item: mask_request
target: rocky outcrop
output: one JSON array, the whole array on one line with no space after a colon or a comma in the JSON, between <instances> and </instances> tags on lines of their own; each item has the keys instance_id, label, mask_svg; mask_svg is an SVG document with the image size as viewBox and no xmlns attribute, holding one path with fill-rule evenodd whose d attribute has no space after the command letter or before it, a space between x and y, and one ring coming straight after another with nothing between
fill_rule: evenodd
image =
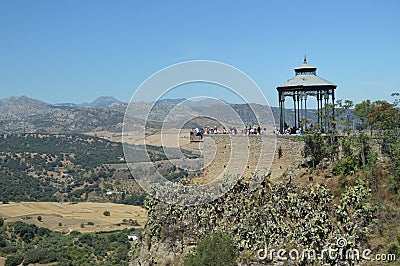
<instances>
[{"instance_id":1,"label":"rocky outcrop","mask_svg":"<svg viewBox=\"0 0 400 266\"><path fill-rule=\"evenodd\" d=\"M319 256L324 248L331 247L337 247L338 239L346 239L345 249L358 248L366 243L366 235L374 218L375 207L370 205L368 201L370 191L362 182L353 187L349 187L342 195L339 204L335 204L329 190L324 185L296 186L280 182L271 183L266 179L254 190L250 188L249 183L241 179L230 191L220 198L212 202L198 206L184 207L174 206L149 198L146 203L149 218L142 236L141 244L137 248L133 256L131 265L182 265L186 253L193 248L198 240L216 230L222 230L228 233L232 238L239 254L238 265L269 265L283 263L273 258L257 258L257 252L265 247L290 250L295 247L299 250L313 249ZM323 257L320 261L314 260L318 264L326 263L337 266L339 258Z\"/></svg>"}]
</instances>

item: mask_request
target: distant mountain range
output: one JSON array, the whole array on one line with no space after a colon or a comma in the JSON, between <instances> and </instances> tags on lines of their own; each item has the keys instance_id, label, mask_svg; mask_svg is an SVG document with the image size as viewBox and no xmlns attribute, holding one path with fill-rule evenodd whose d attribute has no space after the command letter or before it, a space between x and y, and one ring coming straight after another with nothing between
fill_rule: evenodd
<instances>
[{"instance_id":1,"label":"distant mountain range","mask_svg":"<svg viewBox=\"0 0 400 266\"><path fill-rule=\"evenodd\" d=\"M54 104L54 106L62 108L105 108L115 103L121 103L121 101L120 101L115 98L111 96L101 96L95 100L89 103L90 102L85 102L80 104L70 103L64 103Z\"/></svg>"},{"instance_id":2,"label":"distant mountain range","mask_svg":"<svg viewBox=\"0 0 400 266\"><path fill-rule=\"evenodd\" d=\"M206 98L199 100L195 101L186 99L187 98L179 98L175 99L163 99L156 101L156 105L169 103L167 104L181 104L185 106L192 107L208 107L214 105L225 104L229 104L225 101L212 98Z\"/></svg>"},{"instance_id":3,"label":"distant mountain range","mask_svg":"<svg viewBox=\"0 0 400 266\"><path fill-rule=\"evenodd\" d=\"M0 100L0 133L83 133L101 131L121 132L124 115L128 104L120 101L110 96L102 96L90 103L75 104L71 103L51 104L25 96L11 97ZM185 126L192 126L196 124L200 126L213 125L213 121L219 121L228 124L240 118L247 125L261 124L261 126L279 124L279 108L271 107L273 118L266 107L258 104L228 104L221 100L211 99L193 101L182 99L165 99L152 103L141 102L135 103L129 115L132 128L154 127L159 128L163 122L173 123L189 117L201 117L194 122L190 122ZM293 111L286 110L286 121L293 121ZM315 110L307 110L307 117L311 119L315 118ZM253 109L260 119L256 120ZM149 116L146 110L151 110Z\"/></svg>"}]
</instances>

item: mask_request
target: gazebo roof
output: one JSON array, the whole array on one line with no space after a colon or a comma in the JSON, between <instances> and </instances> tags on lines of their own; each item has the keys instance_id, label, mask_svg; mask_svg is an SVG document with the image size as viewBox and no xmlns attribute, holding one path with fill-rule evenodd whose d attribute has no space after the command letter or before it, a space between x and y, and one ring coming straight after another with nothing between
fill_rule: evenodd
<instances>
[{"instance_id":1,"label":"gazebo roof","mask_svg":"<svg viewBox=\"0 0 400 266\"><path fill-rule=\"evenodd\" d=\"M285 89L295 88L308 87L332 87L336 88L336 85L316 75L316 67L312 66L307 63L306 58L305 57L302 65L294 69L297 75L290 79L286 82L277 87L278 90Z\"/></svg>"},{"instance_id":2,"label":"gazebo roof","mask_svg":"<svg viewBox=\"0 0 400 266\"><path fill-rule=\"evenodd\" d=\"M313 66L308 64L307 61L306 57L305 55L303 63L301 66L294 68L295 72L309 72L316 71L317 68Z\"/></svg>"},{"instance_id":3,"label":"gazebo roof","mask_svg":"<svg viewBox=\"0 0 400 266\"><path fill-rule=\"evenodd\" d=\"M278 87L278 89L288 87L311 87L328 86L332 86L336 87L336 85L316 75L311 74L309 75L297 75L289 80Z\"/></svg>"}]
</instances>

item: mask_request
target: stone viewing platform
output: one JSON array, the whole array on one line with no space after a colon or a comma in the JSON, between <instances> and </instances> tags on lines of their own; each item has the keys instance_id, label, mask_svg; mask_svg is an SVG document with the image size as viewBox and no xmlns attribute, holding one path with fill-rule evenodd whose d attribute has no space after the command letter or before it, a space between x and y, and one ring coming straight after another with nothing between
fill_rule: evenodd
<instances>
[{"instance_id":1,"label":"stone viewing platform","mask_svg":"<svg viewBox=\"0 0 400 266\"><path fill-rule=\"evenodd\" d=\"M274 180L280 177L284 172L293 168L303 162L302 152L304 144L297 136L253 135L238 135L218 134L216 135L205 135L203 142L199 144L200 150L203 154L205 167L205 176L206 180L211 180L223 174L238 174L243 173L244 177L252 176L256 172L260 174L271 173L271 179ZM281 147L282 155L279 159L278 148Z\"/></svg>"}]
</instances>

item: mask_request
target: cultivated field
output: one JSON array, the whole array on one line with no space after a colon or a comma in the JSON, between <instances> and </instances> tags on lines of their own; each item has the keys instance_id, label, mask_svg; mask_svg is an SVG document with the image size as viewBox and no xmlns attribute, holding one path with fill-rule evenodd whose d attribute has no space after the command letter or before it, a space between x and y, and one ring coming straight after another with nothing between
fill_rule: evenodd
<instances>
[{"instance_id":1,"label":"cultivated field","mask_svg":"<svg viewBox=\"0 0 400 266\"><path fill-rule=\"evenodd\" d=\"M180 131L178 136L176 128L175 130L166 130L162 132L164 133L157 132L146 137L146 144L150 145L159 146L181 148L186 145L190 143L189 135L190 129L184 129ZM124 141L130 144L139 145L144 143L143 132L136 131L128 131L124 133ZM122 142L122 133L116 133L105 131L86 132L87 135L95 135L99 137L104 138L116 142Z\"/></svg>"},{"instance_id":2,"label":"cultivated field","mask_svg":"<svg viewBox=\"0 0 400 266\"><path fill-rule=\"evenodd\" d=\"M71 203L41 202L22 202L18 203L0 204L0 217L2 217L8 222L23 221L27 223L33 223L39 226L48 228L52 230L67 232L73 231L86 232L109 231L122 229L130 227L143 228L147 218L146 210L137 206L109 203L104 203L84 202L75 204ZM123 219L130 220L128 219L137 220L140 226L134 226L122 224ZM103 215L103 211L110 211L110 216ZM41 215L42 221L38 221L37 217ZM95 225L88 225L88 222L92 223Z\"/></svg>"}]
</instances>

